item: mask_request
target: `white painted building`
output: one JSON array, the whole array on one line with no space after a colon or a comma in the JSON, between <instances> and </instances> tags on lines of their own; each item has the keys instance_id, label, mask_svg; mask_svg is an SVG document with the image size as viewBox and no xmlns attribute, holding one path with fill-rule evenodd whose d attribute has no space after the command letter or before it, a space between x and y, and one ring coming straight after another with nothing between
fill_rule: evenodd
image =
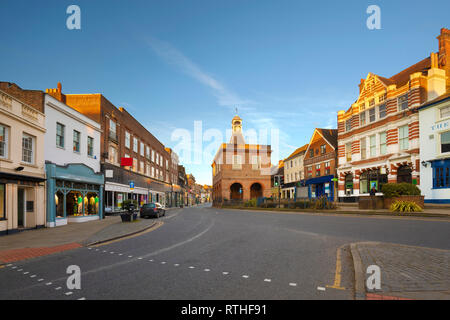
<instances>
[{"instance_id":1,"label":"white painted building","mask_svg":"<svg viewBox=\"0 0 450 320\"><path fill-rule=\"evenodd\" d=\"M420 172L421 188L422 193L425 197L425 202L430 203L450 203L450 92L426 104L419 108L420 136L420 148L421 168Z\"/></svg>"},{"instance_id":2,"label":"white painted building","mask_svg":"<svg viewBox=\"0 0 450 320\"><path fill-rule=\"evenodd\" d=\"M46 226L52 227L64 225L70 222L83 222L101 219L103 215L103 199L104 177L100 170L100 156L101 128L100 124L94 121L46 93L44 102L46 131L44 139L44 151L47 183L46 181L47 205Z\"/></svg>"},{"instance_id":3,"label":"white painted building","mask_svg":"<svg viewBox=\"0 0 450 320\"><path fill-rule=\"evenodd\" d=\"M71 163L83 163L92 169L96 172L100 172L100 143L101 129L100 124L84 115L48 94L45 94L45 101L46 128L45 143L45 160L60 165L65 165Z\"/></svg>"}]
</instances>

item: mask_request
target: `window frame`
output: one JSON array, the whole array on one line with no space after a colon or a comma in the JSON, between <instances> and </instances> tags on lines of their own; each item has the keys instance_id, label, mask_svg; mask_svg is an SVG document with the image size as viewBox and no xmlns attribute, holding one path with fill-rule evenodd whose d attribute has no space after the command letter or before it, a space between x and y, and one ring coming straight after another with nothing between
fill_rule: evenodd
<instances>
[{"instance_id":1,"label":"window frame","mask_svg":"<svg viewBox=\"0 0 450 320\"><path fill-rule=\"evenodd\" d=\"M22 163L33 165L35 164L35 141L36 137L33 136L24 132L22 134ZM25 160L24 159L24 138L30 138L31 142L31 150L27 150L27 151L31 151L31 157L30 155L31 161L29 162Z\"/></svg>"},{"instance_id":2,"label":"window frame","mask_svg":"<svg viewBox=\"0 0 450 320\"><path fill-rule=\"evenodd\" d=\"M94 138L90 136L87 136L87 156L90 157L94 157ZM92 142L91 147L90 145L90 141ZM90 155L90 151L91 149L92 153Z\"/></svg>"},{"instance_id":3,"label":"window frame","mask_svg":"<svg viewBox=\"0 0 450 320\"><path fill-rule=\"evenodd\" d=\"M65 125L59 122L56 122L56 147L58 148L65 149ZM57 130L61 127L62 129L62 137L59 133L59 130ZM62 144L61 146L58 142L58 138L60 138L60 143L62 140Z\"/></svg>"},{"instance_id":4,"label":"window frame","mask_svg":"<svg viewBox=\"0 0 450 320\"><path fill-rule=\"evenodd\" d=\"M78 155L81 151L81 132L77 131L78 130L73 130L73 152L78 153ZM75 148L76 144L78 144L78 148L76 151ZM78 141L75 140L76 135L78 137Z\"/></svg>"},{"instance_id":5,"label":"window frame","mask_svg":"<svg viewBox=\"0 0 450 320\"><path fill-rule=\"evenodd\" d=\"M409 150L409 125L405 125L398 128L398 138L399 150L401 151L405 150ZM403 130L401 130L405 128L407 129L406 137L401 138L401 133L403 133ZM407 142L407 146L405 149L404 146L405 140Z\"/></svg>"},{"instance_id":6,"label":"window frame","mask_svg":"<svg viewBox=\"0 0 450 320\"><path fill-rule=\"evenodd\" d=\"M9 129L11 128L3 124L0 124L0 127L3 127L4 131L4 141L0 141L0 143L3 143L4 156L0 155L0 159L9 159Z\"/></svg>"},{"instance_id":7,"label":"window frame","mask_svg":"<svg viewBox=\"0 0 450 320\"><path fill-rule=\"evenodd\" d=\"M408 93L402 95L397 98L398 110L399 111L403 111L408 109ZM406 103L406 108L402 108L401 106Z\"/></svg>"}]
</instances>

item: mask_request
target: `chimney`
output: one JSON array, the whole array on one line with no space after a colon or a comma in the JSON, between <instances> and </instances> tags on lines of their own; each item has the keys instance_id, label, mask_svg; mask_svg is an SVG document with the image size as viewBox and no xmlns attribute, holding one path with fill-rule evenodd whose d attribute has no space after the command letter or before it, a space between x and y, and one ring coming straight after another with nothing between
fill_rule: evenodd
<instances>
[{"instance_id":1,"label":"chimney","mask_svg":"<svg viewBox=\"0 0 450 320\"><path fill-rule=\"evenodd\" d=\"M427 82L427 101L430 101L438 97L446 92L446 72L443 68L439 68L438 53L431 53L430 57L431 59L431 67L428 71Z\"/></svg>"},{"instance_id":2,"label":"chimney","mask_svg":"<svg viewBox=\"0 0 450 320\"><path fill-rule=\"evenodd\" d=\"M64 94L62 94L62 86L60 82L57 83L57 88L46 89L46 91L45 92L61 102L66 103L66 98Z\"/></svg>"},{"instance_id":3,"label":"chimney","mask_svg":"<svg viewBox=\"0 0 450 320\"><path fill-rule=\"evenodd\" d=\"M445 70L446 71L447 81L446 80L447 86L447 90L450 90L450 30L445 28L441 28L441 33L437 38L439 42L439 51L438 60L439 66L440 68Z\"/></svg>"}]
</instances>

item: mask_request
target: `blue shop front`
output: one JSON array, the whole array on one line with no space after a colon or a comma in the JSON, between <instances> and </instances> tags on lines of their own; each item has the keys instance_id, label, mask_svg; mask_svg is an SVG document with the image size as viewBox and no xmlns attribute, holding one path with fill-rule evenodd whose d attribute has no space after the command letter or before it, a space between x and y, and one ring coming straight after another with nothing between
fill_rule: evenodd
<instances>
[{"instance_id":1,"label":"blue shop front","mask_svg":"<svg viewBox=\"0 0 450 320\"><path fill-rule=\"evenodd\" d=\"M323 196L327 197L329 201L334 201L334 175L327 175L329 176L324 176L310 179L306 180L305 184L308 188L308 195L309 199L319 198Z\"/></svg>"},{"instance_id":2,"label":"blue shop front","mask_svg":"<svg viewBox=\"0 0 450 320\"><path fill-rule=\"evenodd\" d=\"M83 164L69 164L65 166L60 166L53 163L46 163L47 187L47 208L46 223L47 227L53 227L67 224L69 222L84 222L102 219L103 213L104 177L103 173L95 173L93 169Z\"/></svg>"}]
</instances>

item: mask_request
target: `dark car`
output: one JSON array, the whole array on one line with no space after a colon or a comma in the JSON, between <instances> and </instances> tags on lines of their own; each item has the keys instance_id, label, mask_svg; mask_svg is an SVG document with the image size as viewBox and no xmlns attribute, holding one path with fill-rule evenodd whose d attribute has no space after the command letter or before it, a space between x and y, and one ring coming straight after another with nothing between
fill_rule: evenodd
<instances>
[{"instance_id":1,"label":"dark car","mask_svg":"<svg viewBox=\"0 0 450 320\"><path fill-rule=\"evenodd\" d=\"M165 216L165 209L158 203L148 203L143 205L140 209L140 216L141 218L150 217L154 217L158 218L162 216Z\"/></svg>"}]
</instances>

